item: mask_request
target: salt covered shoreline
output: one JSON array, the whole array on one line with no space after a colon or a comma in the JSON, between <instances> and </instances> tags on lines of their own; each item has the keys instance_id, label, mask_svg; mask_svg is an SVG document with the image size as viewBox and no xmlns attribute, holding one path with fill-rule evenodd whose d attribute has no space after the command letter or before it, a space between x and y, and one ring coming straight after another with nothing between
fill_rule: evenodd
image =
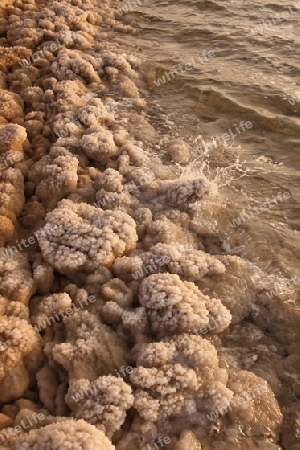
<instances>
[{"instance_id":1,"label":"salt covered shoreline","mask_svg":"<svg viewBox=\"0 0 300 450\"><path fill-rule=\"evenodd\" d=\"M117 21L108 0L101 3L80 0L39 3L17 0L0 14L0 137L1 161L6 167L0 171L1 202L0 207L0 253L5 255L0 261L0 403L0 449L62 449L137 450L157 448L180 450L240 449L299 450L297 421L300 416L299 403L295 402L295 377L300 358L296 345L299 316L286 308L278 297L268 298L263 274L242 258L216 251L216 239L211 230L200 225L202 201L215 193L211 181L199 174L178 178L175 164L189 164L194 160L191 150L183 141L175 140L167 147L168 162L162 164L158 147L159 133L146 118L148 92L138 58L126 49L126 33L135 33L131 25ZM270 335L276 321L289 327L291 335ZM20 252L20 242L30 242L30 236L38 238ZM8 252L13 245L18 251Z\"/></svg>"}]
</instances>

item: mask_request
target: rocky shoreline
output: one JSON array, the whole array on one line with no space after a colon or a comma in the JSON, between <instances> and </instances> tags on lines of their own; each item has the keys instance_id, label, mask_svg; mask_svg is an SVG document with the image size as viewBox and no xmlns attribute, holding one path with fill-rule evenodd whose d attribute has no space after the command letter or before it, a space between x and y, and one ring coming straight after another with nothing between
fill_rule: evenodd
<instances>
[{"instance_id":1,"label":"rocky shoreline","mask_svg":"<svg viewBox=\"0 0 300 450\"><path fill-rule=\"evenodd\" d=\"M213 232L200 225L201 203L213 193L212 183L204 176L178 177L177 166L193 163L193 152L182 140L175 140L160 154L159 133L147 119L147 87L137 56L126 50L125 35L137 33L130 24L118 20L110 3L78 0L41 2L17 0L0 10L0 169L0 339L0 449L68 449L135 450L164 448L168 450L252 449L299 450L299 386L296 380L299 367L299 315L283 304L290 294L268 298L264 274L247 261L218 249ZM272 335L276 323L285 333Z\"/></svg>"}]
</instances>

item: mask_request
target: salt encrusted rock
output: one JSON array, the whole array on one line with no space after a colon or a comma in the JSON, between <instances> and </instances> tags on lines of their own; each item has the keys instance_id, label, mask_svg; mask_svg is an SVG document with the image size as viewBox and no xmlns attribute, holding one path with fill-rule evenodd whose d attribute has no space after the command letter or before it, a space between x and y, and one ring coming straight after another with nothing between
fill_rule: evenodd
<instances>
[{"instance_id":1,"label":"salt encrusted rock","mask_svg":"<svg viewBox=\"0 0 300 450\"><path fill-rule=\"evenodd\" d=\"M0 46L0 65L2 64L6 67L10 67L16 64L20 59L25 58L30 55L30 51L24 47L15 46L11 48L7 47L4 47ZM1 21L2 19L0 17L0 30L1 28Z\"/></svg>"},{"instance_id":2,"label":"salt encrusted rock","mask_svg":"<svg viewBox=\"0 0 300 450\"><path fill-rule=\"evenodd\" d=\"M44 92L41 87L37 86L32 86L25 88L21 93L21 94L25 102L30 103L39 102L43 101L44 93Z\"/></svg>"},{"instance_id":3,"label":"salt encrusted rock","mask_svg":"<svg viewBox=\"0 0 300 450\"><path fill-rule=\"evenodd\" d=\"M231 418L247 431L247 435L259 437L264 436L276 442L282 421L282 414L274 394L266 381L251 372L244 371L240 371L230 378L228 386L234 392L233 407L230 412Z\"/></svg>"},{"instance_id":4,"label":"salt encrusted rock","mask_svg":"<svg viewBox=\"0 0 300 450\"><path fill-rule=\"evenodd\" d=\"M72 303L70 296L66 293L56 293L58 294L53 294L40 299L32 309L31 314L31 323L39 329L44 330L48 326L54 323L57 319L61 319L58 314L60 312L65 312L66 310L70 310Z\"/></svg>"},{"instance_id":5,"label":"salt encrusted rock","mask_svg":"<svg viewBox=\"0 0 300 450\"><path fill-rule=\"evenodd\" d=\"M137 233L140 239L144 238L147 232L147 230L153 219L152 215L152 211L148 208L137 208L134 212L133 217L136 223L137 231Z\"/></svg>"},{"instance_id":6,"label":"salt encrusted rock","mask_svg":"<svg viewBox=\"0 0 300 450\"><path fill-rule=\"evenodd\" d=\"M77 50L62 49L58 53L56 61L51 64L51 69L55 77L60 81L67 79L73 80L79 78L77 79L85 81L88 83L94 83L92 82L100 83L101 81L97 72L95 69L99 68L96 59L88 55L83 54Z\"/></svg>"},{"instance_id":7,"label":"salt encrusted rock","mask_svg":"<svg viewBox=\"0 0 300 450\"><path fill-rule=\"evenodd\" d=\"M39 263L34 263L33 266L33 277L35 284L37 293L40 294L45 294L49 292L52 284L54 280L54 275L53 270L50 264L44 263Z\"/></svg>"},{"instance_id":8,"label":"salt encrusted rock","mask_svg":"<svg viewBox=\"0 0 300 450\"><path fill-rule=\"evenodd\" d=\"M138 200L134 194L137 194L138 187L132 182L126 184L125 178L117 171L111 168L107 169L98 176L93 184L96 191L96 202L94 204L105 209L119 209L125 211L134 210L139 204Z\"/></svg>"},{"instance_id":9,"label":"salt encrusted rock","mask_svg":"<svg viewBox=\"0 0 300 450\"><path fill-rule=\"evenodd\" d=\"M114 19L108 0L96 5L90 0L49 1L46 6L33 1L16 0L5 20L0 18L0 33L7 33L8 43L26 47L2 47L0 62L11 69L0 78L0 150L6 159L7 152L22 153L22 145L31 159L17 166L20 170L5 170L0 175L1 202L0 207L0 246L13 239L15 220L22 210L22 226L33 227L62 198L69 195L72 200L65 200L47 216L45 228L39 238L44 259L33 257L33 278L27 259L14 250L3 249L4 254L0 261L0 311L5 342L14 341L7 350L0 346L0 355L5 357L2 374L11 366L12 370L4 379L0 399L9 402L22 395L33 395L34 373L41 363L41 339L29 323L28 301L36 287L38 295L47 295L41 304L35 296L30 303L31 319L36 325L59 309L64 310L86 295L96 293L97 303L46 329L44 338L47 361L37 375L40 400L51 413L60 416L69 415L64 399L68 383L70 387L66 399L75 417L83 417L87 421L48 416L47 423L58 422L17 436L8 443L4 450L39 448L48 450L75 449L114 450L114 445L88 421L112 436L119 450L140 450L144 443L153 446L153 438L162 435L162 422L166 423L165 435L171 435L171 447L177 450L202 448L224 450L245 448L276 449L282 416L273 394L262 379L249 372L237 372L240 360L258 356L251 349L257 330L241 321L253 312L257 289L245 261L231 256L214 257L199 250L204 248L190 227L189 216L181 213L201 201L211 190L206 179L166 181L170 179L168 168L159 166L146 146L131 141L132 136L143 142L155 142L155 131L134 109L145 106L138 89L139 78L136 58L107 50L103 30L95 47L93 41L99 23L116 30L129 31ZM274 367L280 372L281 352L265 360L260 358L269 342L260 343L258 363L250 369L267 379L272 389L280 394L281 386ZM291 335L296 333L297 317L286 308L286 314L271 315L267 325L291 345ZM108 96L133 98L126 121L121 124L103 103ZM129 386L121 379L107 375L128 363L128 358L137 358L137 366L131 376L131 383L135 390L134 405L121 429L133 400ZM2 411L19 423L37 406L27 405L22 398ZM175 140L167 150L174 163L189 163L189 148L182 140ZM294 378L299 362L295 354L284 361L284 382L293 389L299 388ZM246 392L249 396L255 387L266 387L265 391L245 405L229 406ZM212 342L220 349L225 345L238 355L231 360L225 350L220 363L231 372L228 388L226 370L218 368L218 355ZM295 437L287 438L290 429L284 431L283 445L297 450L297 425L293 425ZM211 424L207 416L217 410L226 412ZM261 317L255 321L262 330L265 310L260 304ZM234 325L225 335L211 336L225 330L230 323L232 313ZM28 175L25 198L29 199L24 208L23 177ZM104 211L86 204L96 202L97 206L120 211ZM289 334L281 322L288 319L292 324ZM74 400L82 388L90 396ZM93 159L97 168L91 172L89 159ZM194 334L207 333L210 342ZM57 137L50 155L43 157ZM141 242L136 250L136 229ZM135 435L135 442L120 442ZM296 424L299 414L298 409L292 417ZM138 306L139 285L142 306ZM163 342L148 342L163 337ZM131 182L135 190L127 190ZM54 277L54 269L61 273ZM14 93L4 90L9 86Z\"/></svg>"},{"instance_id":10,"label":"salt encrusted rock","mask_svg":"<svg viewBox=\"0 0 300 450\"><path fill-rule=\"evenodd\" d=\"M24 205L25 200L23 190L24 192L24 183L22 174L19 169L9 168L0 172L0 216L4 216L10 221L14 224ZM4 231L5 234L8 231ZM11 226L7 224L9 227Z\"/></svg>"},{"instance_id":11,"label":"salt encrusted rock","mask_svg":"<svg viewBox=\"0 0 300 450\"><path fill-rule=\"evenodd\" d=\"M25 205L21 213L20 217L20 221L25 228L36 228L38 224L43 225L43 221L46 215L46 210L42 203L36 200L29 200ZM27 182L25 186L25 193L30 192L33 197L35 190L35 184L32 182Z\"/></svg>"},{"instance_id":12,"label":"salt encrusted rock","mask_svg":"<svg viewBox=\"0 0 300 450\"><path fill-rule=\"evenodd\" d=\"M57 204L59 200L76 189L78 178L77 173L78 163L78 159L75 157L67 150L62 147L53 147L50 151L49 155L42 157L37 163L33 165L28 174L28 180L36 182L36 193L37 195L49 209Z\"/></svg>"},{"instance_id":13,"label":"salt encrusted rock","mask_svg":"<svg viewBox=\"0 0 300 450\"><path fill-rule=\"evenodd\" d=\"M239 323L253 311L253 306L256 302L256 296L257 288L253 277L251 274L251 269L249 263L241 258L236 256L221 256L217 258L226 266L226 273L216 275L211 277L207 277L200 280L198 284L201 290L206 290L208 295L218 296L222 301L223 304L228 308L232 315L232 323Z\"/></svg>"},{"instance_id":14,"label":"salt encrusted rock","mask_svg":"<svg viewBox=\"0 0 300 450\"><path fill-rule=\"evenodd\" d=\"M43 358L42 349L42 342L38 333L28 322L17 317L0 316L0 334L2 344L5 344L5 348L1 345L0 358L0 379L1 385L0 402L7 403L22 396L29 385L31 376L30 373L36 370L40 364Z\"/></svg>"},{"instance_id":15,"label":"salt encrusted rock","mask_svg":"<svg viewBox=\"0 0 300 450\"><path fill-rule=\"evenodd\" d=\"M86 106L84 106L78 110L77 115L78 119L85 125L89 127L95 126L101 124L110 124L114 122L114 114L110 113L104 105L101 100L102 99L94 98L87 102Z\"/></svg>"},{"instance_id":16,"label":"salt encrusted rock","mask_svg":"<svg viewBox=\"0 0 300 450\"><path fill-rule=\"evenodd\" d=\"M0 245L1 247L5 245L5 243L12 240L14 235L15 229L13 222L8 218L4 216L0 215Z\"/></svg>"},{"instance_id":17,"label":"salt encrusted rock","mask_svg":"<svg viewBox=\"0 0 300 450\"><path fill-rule=\"evenodd\" d=\"M210 186L208 180L203 178L204 179L186 180L180 180L172 182L165 188L165 195L166 201L170 206L184 207L188 206L196 202L202 200L203 196L208 194L210 190Z\"/></svg>"},{"instance_id":18,"label":"salt encrusted rock","mask_svg":"<svg viewBox=\"0 0 300 450\"><path fill-rule=\"evenodd\" d=\"M172 221L166 217L162 217L161 219L155 220L150 223L147 229L147 233L143 241L143 248L151 250L152 246L158 243L173 245L178 245L179 244L186 248L189 246L197 249L197 239L195 234L179 225L176 224Z\"/></svg>"},{"instance_id":19,"label":"salt encrusted rock","mask_svg":"<svg viewBox=\"0 0 300 450\"><path fill-rule=\"evenodd\" d=\"M53 357L58 362L69 372L69 378L70 382L80 379L84 379L92 381L102 375L114 374L120 367L128 365L128 349L125 342L120 339L113 330L99 320L95 315L85 311L78 311L70 316L64 318L67 334L67 342L55 345L53 349Z\"/></svg>"},{"instance_id":20,"label":"salt encrusted rock","mask_svg":"<svg viewBox=\"0 0 300 450\"><path fill-rule=\"evenodd\" d=\"M108 130L100 126L92 127L83 135L80 141L80 144L85 154L90 158L100 162L103 164L109 159L117 155L119 151L114 142L112 133Z\"/></svg>"},{"instance_id":21,"label":"salt encrusted rock","mask_svg":"<svg viewBox=\"0 0 300 450\"><path fill-rule=\"evenodd\" d=\"M168 272L179 275L184 280L196 282L206 276L219 275L225 273L225 265L221 263L218 259L200 250L193 249L191 245L187 246L178 244L178 245L157 244L151 248L151 251L139 255L143 262L145 276L148 270L153 273Z\"/></svg>"},{"instance_id":22,"label":"salt encrusted rock","mask_svg":"<svg viewBox=\"0 0 300 450\"><path fill-rule=\"evenodd\" d=\"M0 116L1 116L8 120L19 118L23 118L23 106L24 106L22 98L18 94L0 89Z\"/></svg>"},{"instance_id":23,"label":"salt encrusted rock","mask_svg":"<svg viewBox=\"0 0 300 450\"><path fill-rule=\"evenodd\" d=\"M132 289L128 286L121 280L117 278L113 278L115 279L110 280L102 286L101 292L106 301L110 301L115 302L122 307L127 308L131 307L133 299L133 293Z\"/></svg>"},{"instance_id":24,"label":"salt encrusted rock","mask_svg":"<svg viewBox=\"0 0 300 450\"><path fill-rule=\"evenodd\" d=\"M152 331L159 337L180 333L189 332L193 334L217 334L223 332L231 323L231 314L219 299L209 297L203 294L194 283L184 282L176 275L166 273L147 276L140 285L139 298L142 308L131 309L129 304L123 304L118 300L111 297L107 303L102 307L101 314L108 323L115 324L122 324L125 330L133 334L136 340L140 341ZM117 273L126 271L122 265L128 265L126 259L130 260L129 265L135 262L136 266L131 266L131 271L140 268L139 262L143 263L139 257L123 258L117 260L114 267Z\"/></svg>"},{"instance_id":25,"label":"salt encrusted rock","mask_svg":"<svg viewBox=\"0 0 300 450\"><path fill-rule=\"evenodd\" d=\"M48 89L56 95L56 100L55 105L57 106L58 110L62 112L70 110L70 107L75 106L83 107L87 104L83 96L88 92L84 83L78 80L70 80L68 79L57 82L56 78L52 78L47 80L49 85Z\"/></svg>"},{"instance_id":26,"label":"salt encrusted rock","mask_svg":"<svg viewBox=\"0 0 300 450\"><path fill-rule=\"evenodd\" d=\"M27 137L26 130L22 127L16 124L8 124L0 128L0 153L2 154L8 152L20 152L23 156L22 146Z\"/></svg>"},{"instance_id":27,"label":"salt encrusted rock","mask_svg":"<svg viewBox=\"0 0 300 450\"><path fill-rule=\"evenodd\" d=\"M212 344L199 336L181 335L165 341L141 346L136 366L130 375L130 379L135 388L134 394L135 398L133 407L138 411L138 417L134 427L142 426L142 430L151 429L150 424L157 425L160 420L168 421L185 416L185 421L177 422L177 432L186 428L186 419L195 420L199 427L207 427L207 419L204 415L218 408L227 408L233 396L232 392L226 388L227 376L226 371L218 367L218 359L216 350Z\"/></svg>"},{"instance_id":28,"label":"salt encrusted rock","mask_svg":"<svg viewBox=\"0 0 300 450\"><path fill-rule=\"evenodd\" d=\"M57 422L38 429L32 430L28 433L18 435L9 445L9 450L25 450L43 448L43 450L61 450L65 448L69 450L81 450L85 449L102 450L115 450L115 445L114 447L102 431L82 420L77 421L67 418L61 418L60 422L58 417Z\"/></svg>"},{"instance_id":29,"label":"salt encrusted rock","mask_svg":"<svg viewBox=\"0 0 300 450\"><path fill-rule=\"evenodd\" d=\"M38 237L43 256L48 263L57 270L63 273L78 271L80 270L89 272L93 272L100 266L110 267L114 260L118 257L129 251L134 249L137 241L137 236L135 230L135 224L132 218L125 213L118 211L104 211L84 203L76 204L69 200L64 200L59 203L57 208L46 215L46 224L42 231L42 236Z\"/></svg>"},{"instance_id":30,"label":"salt encrusted rock","mask_svg":"<svg viewBox=\"0 0 300 450\"><path fill-rule=\"evenodd\" d=\"M208 324L209 320L209 314L205 304L205 297L194 283L181 281L178 275L164 274L154 274L144 279L141 284L139 295L139 301L145 308L151 324L152 330L160 335L164 335L177 334L191 331L192 332L198 330Z\"/></svg>"},{"instance_id":31,"label":"salt encrusted rock","mask_svg":"<svg viewBox=\"0 0 300 450\"><path fill-rule=\"evenodd\" d=\"M167 151L170 156L175 163L184 164L188 164L190 160L190 149L189 145L182 140L181 139L177 139L175 140L169 144Z\"/></svg>"},{"instance_id":32,"label":"salt encrusted rock","mask_svg":"<svg viewBox=\"0 0 300 450\"><path fill-rule=\"evenodd\" d=\"M15 301L27 305L31 295L34 291L34 287L30 265L29 264L27 255L23 254L18 251L10 251L3 248L0 253L1 254L0 263L0 302Z\"/></svg>"},{"instance_id":33,"label":"salt encrusted rock","mask_svg":"<svg viewBox=\"0 0 300 450\"><path fill-rule=\"evenodd\" d=\"M66 401L72 412L72 416L78 419L83 419L92 425L94 425L105 433L110 438L113 436L114 432L120 429L125 420L127 411L133 404L134 398L131 392L131 388L123 379L113 376L100 377L91 383L85 379L81 379L73 382L68 391L66 397ZM78 393L81 394L82 399L78 397Z\"/></svg>"},{"instance_id":34,"label":"salt encrusted rock","mask_svg":"<svg viewBox=\"0 0 300 450\"><path fill-rule=\"evenodd\" d=\"M185 431L181 433L180 438L177 442L175 446L174 450L191 450L189 449L197 450L201 450L202 448L200 441L196 439L194 433L189 430L185 430Z\"/></svg>"}]
</instances>

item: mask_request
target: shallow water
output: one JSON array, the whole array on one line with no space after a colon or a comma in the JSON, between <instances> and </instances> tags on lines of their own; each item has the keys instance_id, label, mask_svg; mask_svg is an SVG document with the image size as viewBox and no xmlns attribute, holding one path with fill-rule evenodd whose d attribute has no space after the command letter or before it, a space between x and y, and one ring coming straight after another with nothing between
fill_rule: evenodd
<instances>
[{"instance_id":1,"label":"shallow water","mask_svg":"<svg viewBox=\"0 0 300 450\"><path fill-rule=\"evenodd\" d=\"M131 37L132 45L139 45L144 57L144 69L156 101L167 115L167 134L174 134L183 137L194 147L198 148L200 135L209 143L213 136L217 137L239 128L240 134L215 149L213 145L206 158L206 163L213 171L218 167L232 167L231 177L224 169L226 183L220 191L223 204L217 218L218 226L232 236L225 248L251 259L272 273L276 269L289 278L300 273L299 233L300 229L299 187L300 171L299 133L300 127L300 102L290 100L300 94L300 30L299 26L300 11L288 1L221 1L139 1L140 5L125 16L140 29L139 36ZM278 192L289 192L291 197L251 217L233 230L229 223L245 208L250 210L277 196ZM203 63L189 70L178 67L193 61L198 62L199 54ZM254 127L245 131L240 130L240 121L250 121ZM171 80L157 87L157 79L168 73ZM205 51L213 51L215 56L210 58L202 56ZM170 75L175 65L179 75ZM163 131L166 126L161 120L160 127ZM242 164L236 171L237 161Z\"/></svg>"}]
</instances>

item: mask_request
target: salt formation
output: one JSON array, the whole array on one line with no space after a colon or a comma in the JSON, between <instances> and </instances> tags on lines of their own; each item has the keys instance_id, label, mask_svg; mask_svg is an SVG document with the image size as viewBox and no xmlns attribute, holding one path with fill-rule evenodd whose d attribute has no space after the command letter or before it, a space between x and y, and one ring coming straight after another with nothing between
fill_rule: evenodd
<instances>
[{"instance_id":1,"label":"salt formation","mask_svg":"<svg viewBox=\"0 0 300 450\"><path fill-rule=\"evenodd\" d=\"M11 450L25 450L42 448L45 450L59 450L63 448L67 448L71 450L76 450L92 448L96 450L114 450L115 448L110 442L103 432L90 425L83 420L76 421L66 420L51 424L39 429L30 431L28 434L19 436L13 440L9 447Z\"/></svg>"},{"instance_id":2,"label":"salt formation","mask_svg":"<svg viewBox=\"0 0 300 450\"><path fill-rule=\"evenodd\" d=\"M85 203L76 204L69 200L62 200L56 209L49 213L46 218L46 224L43 230L43 234L39 241L43 256L47 262L59 271L63 273L78 270L86 270L90 272L96 270L98 265L103 265L109 267L117 257L135 248L137 237L135 230L135 224L132 218L123 212L117 211L103 211ZM53 225L58 225L58 230L54 229Z\"/></svg>"},{"instance_id":3,"label":"salt formation","mask_svg":"<svg viewBox=\"0 0 300 450\"><path fill-rule=\"evenodd\" d=\"M0 16L1 47L0 52L0 226L1 257L0 262L0 402L0 446L2 450L49 449L141 450L165 438L165 450L216 450L262 449L279 450L280 438L288 450L298 450L300 409L293 395L299 391L297 382L298 350L279 333L278 340L268 334L274 323L290 323L296 336L297 317L282 309L281 315L274 312L248 263L236 256L209 253L210 243L214 249L214 232L203 233L195 223L203 202L212 194L211 183L202 175L178 179L173 165L162 165L157 151L159 134L140 111L147 106L141 94L146 87L139 71L139 62L122 44L112 41L113 31L132 32L132 27L117 21L108 0L101 2L74 0L40 2L15 0ZM183 140L175 139L168 146L169 161L185 165L190 162L190 148ZM24 237L32 236L38 227L38 238L21 253L17 243ZM39 412L44 419L25 428L21 423Z\"/></svg>"}]
</instances>

